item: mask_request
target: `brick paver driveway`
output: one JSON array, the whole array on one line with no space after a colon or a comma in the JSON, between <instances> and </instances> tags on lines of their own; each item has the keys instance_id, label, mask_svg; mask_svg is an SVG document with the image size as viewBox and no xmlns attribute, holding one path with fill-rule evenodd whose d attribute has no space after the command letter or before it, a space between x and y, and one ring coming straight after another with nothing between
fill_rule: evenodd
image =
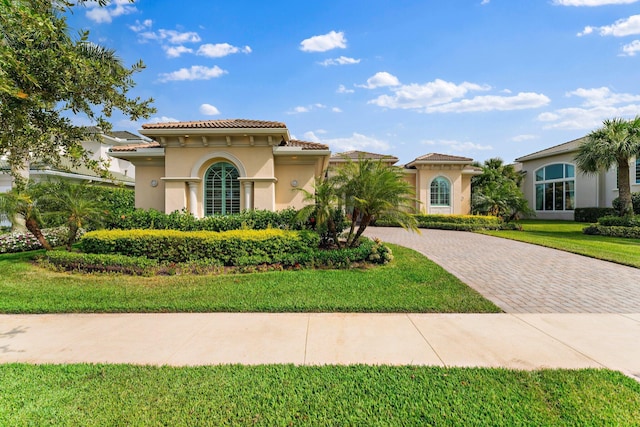
<instances>
[{"instance_id":1,"label":"brick paver driveway","mask_svg":"<svg viewBox=\"0 0 640 427\"><path fill-rule=\"evenodd\" d=\"M374 227L365 232L370 237L378 237L384 241L408 247L419 251L492 301L508 313L640 313L640 269L633 268L552 249L496 237L466 232L423 229L421 235L398 228Z\"/></svg>"}]
</instances>

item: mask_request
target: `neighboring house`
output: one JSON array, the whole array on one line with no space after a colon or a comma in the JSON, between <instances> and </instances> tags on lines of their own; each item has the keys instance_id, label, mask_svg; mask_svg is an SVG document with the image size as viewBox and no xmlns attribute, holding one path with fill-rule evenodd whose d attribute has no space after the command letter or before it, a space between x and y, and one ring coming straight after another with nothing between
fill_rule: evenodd
<instances>
[{"instance_id":1,"label":"neighboring house","mask_svg":"<svg viewBox=\"0 0 640 427\"><path fill-rule=\"evenodd\" d=\"M90 159L95 160L103 159L109 161L107 169L113 178L103 178L86 166L73 167L63 157L61 167L57 168L35 161L30 163L28 171L29 179L36 182L59 179L75 182L91 182L103 185L122 185L133 188L135 181L135 168L129 161L117 159L111 159L108 154L109 150L114 147L136 143L147 143L141 137L127 131L115 131L107 134L102 132L96 127L88 127L89 133L99 137L95 140L89 140L82 142L82 146L90 153ZM10 174L10 168L7 161L0 158L0 193L12 189L13 180Z\"/></svg>"},{"instance_id":2,"label":"neighboring house","mask_svg":"<svg viewBox=\"0 0 640 427\"><path fill-rule=\"evenodd\" d=\"M577 169L575 158L580 144L587 138L584 137L545 149L516 159L524 175L522 190L531 208L535 210L537 219L551 219L574 220L574 208L591 207L612 207L613 200L618 197L617 182L617 167L595 174L584 174ZM640 159L636 159L630 167L631 181L631 192L640 192Z\"/></svg>"},{"instance_id":3,"label":"neighboring house","mask_svg":"<svg viewBox=\"0 0 640 427\"><path fill-rule=\"evenodd\" d=\"M403 166L405 178L413 187L419 203L416 207L416 211L432 214L469 214L471 208L470 204L471 194L471 176L482 174L482 169L473 166L471 158L434 153L430 153L419 157ZM377 160L393 165L399 160L395 156L357 151L351 151L344 153L339 153L332 156L329 163L331 167L338 167L348 159L355 161L361 158Z\"/></svg>"},{"instance_id":4,"label":"neighboring house","mask_svg":"<svg viewBox=\"0 0 640 427\"><path fill-rule=\"evenodd\" d=\"M330 153L327 145L291 139L286 125L280 122L237 119L187 122L144 124L140 133L155 140L150 144L141 144L111 148L109 153L112 157L129 161L136 166L136 207L151 208L168 213L178 210L186 210L199 218L215 214L231 214L247 209L280 210L288 207L299 208L304 205L303 193L295 190L302 188L312 192L315 178L323 175L328 165Z\"/></svg>"}]
</instances>

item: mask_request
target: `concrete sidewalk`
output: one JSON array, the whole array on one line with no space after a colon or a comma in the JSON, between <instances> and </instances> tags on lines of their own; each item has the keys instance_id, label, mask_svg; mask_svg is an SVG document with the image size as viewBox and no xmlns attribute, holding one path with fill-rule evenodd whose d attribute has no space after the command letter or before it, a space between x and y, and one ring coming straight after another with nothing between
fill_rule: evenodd
<instances>
[{"instance_id":1,"label":"concrete sidewalk","mask_svg":"<svg viewBox=\"0 0 640 427\"><path fill-rule=\"evenodd\" d=\"M356 314L294 313L290 314L238 313L176 314L71 314L49 315L0 315L0 363L22 362L31 363L120 363L163 365L257 364L290 363L300 365L339 364L374 364L502 367L519 369L603 367L621 371L640 380L640 314Z\"/></svg>"}]
</instances>

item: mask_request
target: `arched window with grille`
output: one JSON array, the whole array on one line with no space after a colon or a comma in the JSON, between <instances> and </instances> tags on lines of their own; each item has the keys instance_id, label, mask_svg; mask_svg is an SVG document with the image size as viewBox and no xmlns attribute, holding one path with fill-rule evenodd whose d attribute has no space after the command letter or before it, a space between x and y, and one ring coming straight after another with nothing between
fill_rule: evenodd
<instances>
[{"instance_id":1,"label":"arched window with grille","mask_svg":"<svg viewBox=\"0 0 640 427\"><path fill-rule=\"evenodd\" d=\"M575 202L575 169L574 165L566 163L555 163L539 168L535 172L536 211L567 211L574 210Z\"/></svg>"},{"instance_id":2,"label":"arched window with grille","mask_svg":"<svg viewBox=\"0 0 640 427\"><path fill-rule=\"evenodd\" d=\"M441 177L437 177L431 182L430 189L430 202L431 206L440 206L447 207L451 205L451 198L450 185L449 181L445 178Z\"/></svg>"},{"instance_id":3,"label":"arched window with grille","mask_svg":"<svg viewBox=\"0 0 640 427\"><path fill-rule=\"evenodd\" d=\"M230 163L226 162L219 162L212 165L206 172L204 178L204 212L205 216L218 215L226 215L240 212L240 185L238 169Z\"/></svg>"}]
</instances>

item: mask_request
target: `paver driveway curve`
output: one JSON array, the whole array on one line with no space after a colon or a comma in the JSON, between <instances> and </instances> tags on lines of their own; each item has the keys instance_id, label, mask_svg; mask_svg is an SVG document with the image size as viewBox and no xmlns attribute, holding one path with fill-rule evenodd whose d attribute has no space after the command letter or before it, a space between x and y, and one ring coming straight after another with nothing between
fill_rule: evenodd
<instances>
[{"instance_id":1,"label":"paver driveway curve","mask_svg":"<svg viewBox=\"0 0 640 427\"><path fill-rule=\"evenodd\" d=\"M549 248L501 238L468 232L422 229L420 235L400 228L372 227L365 232L370 237L377 237L384 241L411 248L425 255L500 307L507 313L640 313L640 269L620 265Z\"/></svg>"}]
</instances>

